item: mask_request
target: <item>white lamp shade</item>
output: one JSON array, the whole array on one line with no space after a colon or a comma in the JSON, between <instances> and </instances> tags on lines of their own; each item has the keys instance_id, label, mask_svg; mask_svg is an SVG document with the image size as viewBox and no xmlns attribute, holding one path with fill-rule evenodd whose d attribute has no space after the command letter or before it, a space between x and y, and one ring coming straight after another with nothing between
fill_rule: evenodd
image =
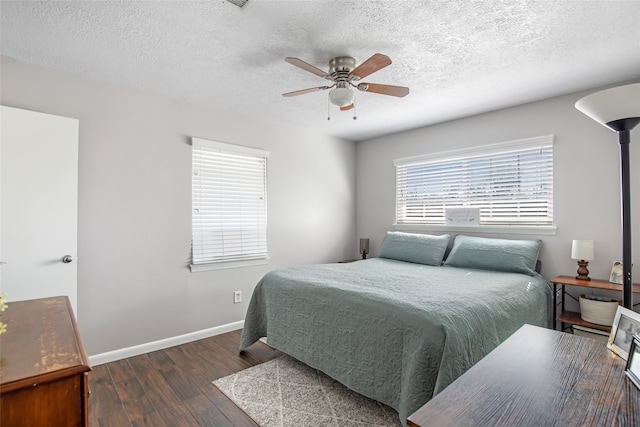
<instances>
[{"instance_id":1,"label":"white lamp shade","mask_svg":"<svg viewBox=\"0 0 640 427\"><path fill-rule=\"evenodd\" d=\"M572 259L589 261L594 259L594 240L573 240L572 247Z\"/></svg>"},{"instance_id":2,"label":"white lamp shade","mask_svg":"<svg viewBox=\"0 0 640 427\"><path fill-rule=\"evenodd\" d=\"M599 123L605 125L616 120L640 117L640 83L621 86L593 93L582 98L576 102L575 108Z\"/></svg>"},{"instance_id":3,"label":"white lamp shade","mask_svg":"<svg viewBox=\"0 0 640 427\"><path fill-rule=\"evenodd\" d=\"M351 89L344 87L336 87L329 92L329 98L331 103L335 105L340 107L344 107L348 106L352 104L354 99L354 93Z\"/></svg>"}]
</instances>

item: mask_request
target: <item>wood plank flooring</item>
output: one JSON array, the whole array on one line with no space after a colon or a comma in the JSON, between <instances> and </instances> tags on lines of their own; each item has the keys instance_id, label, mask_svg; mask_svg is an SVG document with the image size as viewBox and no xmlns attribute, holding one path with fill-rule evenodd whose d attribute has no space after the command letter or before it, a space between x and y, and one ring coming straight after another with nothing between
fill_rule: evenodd
<instances>
[{"instance_id":1,"label":"wood plank flooring","mask_svg":"<svg viewBox=\"0 0 640 427\"><path fill-rule=\"evenodd\" d=\"M211 383L217 379L278 357L282 354L260 342L253 345L250 350L242 353L238 352L241 330L197 341L93 367L89 379L91 394L89 400L89 426L94 427L137 427L142 426L165 427L220 426L257 427L253 421Z\"/></svg>"}]
</instances>

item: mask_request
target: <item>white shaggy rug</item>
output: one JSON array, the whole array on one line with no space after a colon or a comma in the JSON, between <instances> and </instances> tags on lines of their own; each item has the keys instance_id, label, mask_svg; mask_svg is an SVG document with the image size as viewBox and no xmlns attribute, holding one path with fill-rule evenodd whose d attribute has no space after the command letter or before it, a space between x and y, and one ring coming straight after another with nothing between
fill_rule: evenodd
<instances>
[{"instance_id":1,"label":"white shaggy rug","mask_svg":"<svg viewBox=\"0 0 640 427\"><path fill-rule=\"evenodd\" d=\"M289 356L286 355L212 382L238 406L262 427L340 427L344 426L393 427L401 426L397 412L391 408L354 392L319 371L313 369Z\"/></svg>"}]
</instances>

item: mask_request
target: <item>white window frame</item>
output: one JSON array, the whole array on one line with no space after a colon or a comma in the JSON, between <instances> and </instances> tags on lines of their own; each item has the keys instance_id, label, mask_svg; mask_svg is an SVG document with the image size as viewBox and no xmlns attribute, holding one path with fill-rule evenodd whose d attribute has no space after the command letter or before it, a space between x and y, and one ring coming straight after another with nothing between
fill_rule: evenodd
<instances>
[{"instance_id":1,"label":"white window frame","mask_svg":"<svg viewBox=\"0 0 640 427\"><path fill-rule=\"evenodd\" d=\"M268 264L267 231L267 160L270 152L264 150L192 137L192 261L190 268L192 272Z\"/></svg>"},{"instance_id":2,"label":"white window frame","mask_svg":"<svg viewBox=\"0 0 640 427\"><path fill-rule=\"evenodd\" d=\"M393 160L396 168L396 221L393 226L395 230L404 231L437 231L503 233L552 235L556 233L556 228L553 222L553 149L554 135L547 135L470 148L404 158ZM408 195L406 186L408 168L423 167L449 165L456 163L462 165L462 171L466 171L470 161L494 158L503 158L512 154L530 152L536 150L545 150L549 155L541 166L541 170L546 174L544 178L544 189L548 197L546 201L547 217L537 221L514 221L510 224L501 223L493 224L486 220L481 206L480 225L464 226L445 224L443 210L441 223L434 223L435 219L430 221L421 221L417 218L412 220L406 218L408 199ZM470 198L469 184L461 183L462 190L456 194L457 199L449 199L440 197L437 203L442 204L441 208L450 207L474 207L475 199ZM440 216L434 216L438 222Z\"/></svg>"}]
</instances>

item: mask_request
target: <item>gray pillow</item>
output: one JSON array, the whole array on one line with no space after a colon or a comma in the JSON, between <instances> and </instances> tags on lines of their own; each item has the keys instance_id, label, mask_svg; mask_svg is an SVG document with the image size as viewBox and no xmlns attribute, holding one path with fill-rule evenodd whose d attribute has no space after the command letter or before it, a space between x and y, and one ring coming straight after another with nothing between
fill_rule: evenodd
<instances>
[{"instance_id":1,"label":"gray pillow","mask_svg":"<svg viewBox=\"0 0 640 427\"><path fill-rule=\"evenodd\" d=\"M392 259L409 262L434 266L441 265L446 250L448 245L450 236L447 234L439 236L398 232L387 232L380 249L378 256L382 258Z\"/></svg>"},{"instance_id":2,"label":"gray pillow","mask_svg":"<svg viewBox=\"0 0 640 427\"><path fill-rule=\"evenodd\" d=\"M452 249L444 263L449 266L487 270L521 273L530 275L534 275L537 258L542 244L542 240L519 240L484 238L461 235L456 235Z\"/></svg>"}]
</instances>

